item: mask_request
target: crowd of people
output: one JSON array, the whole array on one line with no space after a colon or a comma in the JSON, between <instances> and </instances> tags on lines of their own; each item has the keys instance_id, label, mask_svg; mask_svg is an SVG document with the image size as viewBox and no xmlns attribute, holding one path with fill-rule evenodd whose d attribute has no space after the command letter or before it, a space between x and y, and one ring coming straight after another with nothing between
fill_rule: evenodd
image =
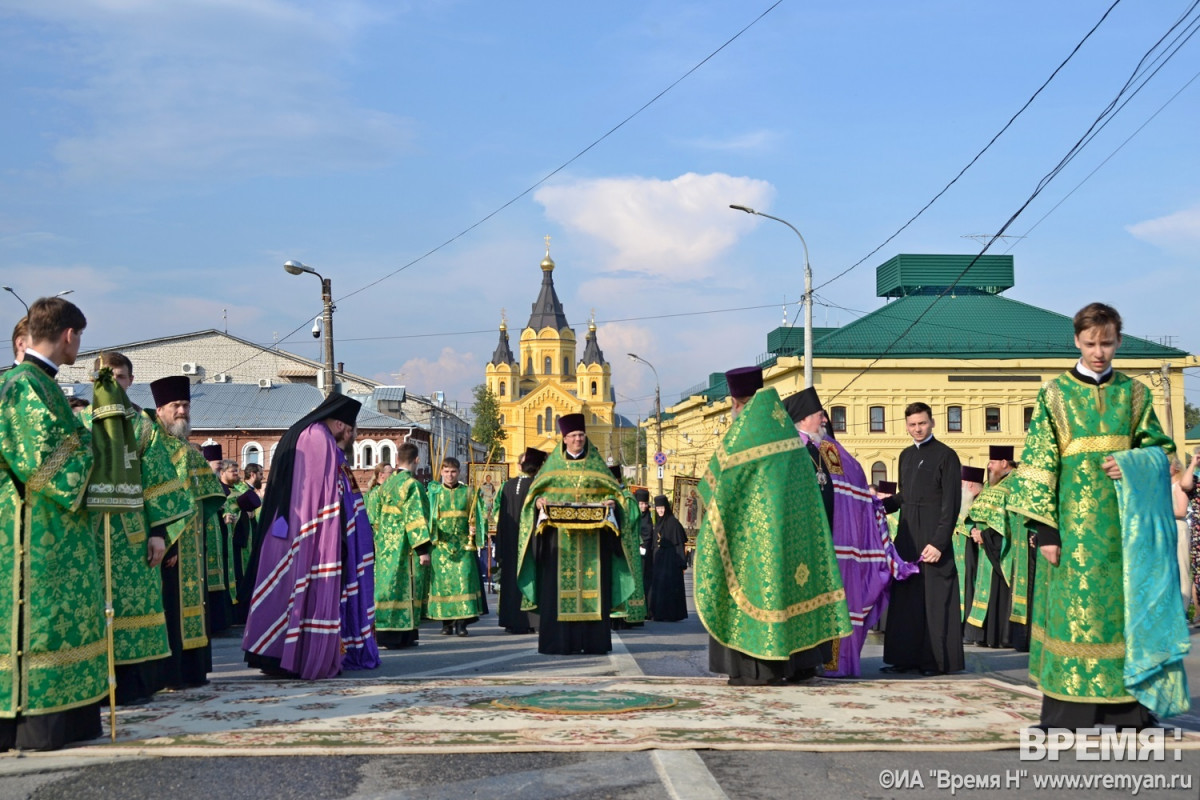
<instances>
[{"instance_id":1,"label":"crowd of people","mask_svg":"<svg viewBox=\"0 0 1200 800\"><path fill-rule=\"evenodd\" d=\"M423 621L441 622L441 635L463 637L489 610L482 552L495 552L499 576L498 625L511 635L537 634L538 652L553 655L610 653L613 629L688 618L683 573L694 567L694 606L709 637L709 668L737 686L782 685L826 677L857 677L868 630L884 625L884 672L941 675L964 670L964 644L1028 650L1031 677L1043 694L1042 726L1075 728L1106 724L1140 728L1188 709L1186 607L1196 601L1184 538L1200 523L1199 456L1167 479L1173 444L1159 427L1148 388L1110 367L1121 338L1121 318L1110 306L1091 304L1074 317L1079 363L1041 388L1020 461L1012 447L992 447L986 469L961 464L956 451L936 438L933 410L921 401L907 405L904 423L914 443L900 455L898 484L870 485L861 464L834 438L817 391L811 387L781 399L756 366L726 372L733 418L698 487L704 511L693 554L669 497L626 486L588 438L583 414L563 415L553 451L525 450L516 476L486 493L460 482L463 466L453 457L440 461L440 480L426 485L413 475L421 452L407 441L362 493L347 465L361 404L336 393L290 427L276 447L266 484L261 466L224 459L219 446L190 444L190 381L178 375L150 383L155 409L139 409L128 400L134 365L119 352L97 358L92 404L74 409L54 379L60 366L75 363L87 319L75 305L57 296L36 301L13 333L15 365L0 377L0 519L5 536L0 618L0 749L53 749L101 734L100 703L143 704L161 689L184 690L209 682L212 637L240 628L246 663L270 676L315 680L380 666L380 650L414 647Z\"/></svg>"}]
</instances>

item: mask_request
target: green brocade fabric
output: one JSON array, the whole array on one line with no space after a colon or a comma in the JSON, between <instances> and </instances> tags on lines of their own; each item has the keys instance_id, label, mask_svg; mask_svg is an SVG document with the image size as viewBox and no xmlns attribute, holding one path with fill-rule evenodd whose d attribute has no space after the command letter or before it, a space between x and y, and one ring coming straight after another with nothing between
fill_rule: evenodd
<instances>
[{"instance_id":1,"label":"green brocade fabric","mask_svg":"<svg viewBox=\"0 0 1200 800\"><path fill-rule=\"evenodd\" d=\"M407 470L397 470L386 481L371 492L376 510L372 522L375 538L375 626L377 630L402 631L413 630L419 626L421 615L421 576L414 548L430 541L429 524L426 517L420 484Z\"/></svg>"},{"instance_id":2,"label":"green brocade fabric","mask_svg":"<svg viewBox=\"0 0 1200 800\"><path fill-rule=\"evenodd\" d=\"M698 489L706 509L697 539L695 559L695 597L697 610L709 634L721 645L763 660L782 660L799 651L849 635L852 629L839 570L812 462L774 388L760 390L740 412L718 448Z\"/></svg>"},{"instance_id":3,"label":"green brocade fabric","mask_svg":"<svg viewBox=\"0 0 1200 800\"><path fill-rule=\"evenodd\" d=\"M27 361L3 374L0 386L0 718L53 713L80 707L103 698L108 688L102 561L83 505L93 464L91 433L76 419L60 387L45 372Z\"/></svg>"},{"instance_id":4,"label":"green brocade fabric","mask_svg":"<svg viewBox=\"0 0 1200 800\"><path fill-rule=\"evenodd\" d=\"M567 459L561 444L552 451L531 484L522 510L518 548L518 585L524 598L522 610L536 610L538 573L531 552L532 537L558 530L558 620L565 622L602 620L606 610L610 613L629 601L634 591L633 567L629 554L629 547L637 548L641 537L634 527L638 514L637 504L612 475L597 448L588 441L586 456L576 460ZM616 522L607 512L599 514L600 519L553 523L548 520L538 520L537 501L544 497L547 504L565 506L596 505L612 499L620 508ZM601 592L600 535L618 536L622 546L612 554L610 576L612 609L600 609ZM579 509L585 516L597 509Z\"/></svg>"},{"instance_id":5,"label":"green brocade fabric","mask_svg":"<svg viewBox=\"0 0 1200 800\"><path fill-rule=\"evenodd\" d=\"M623 619L628 623L640 623L645 621L647 610L643 576L642 557L640 551L640 509L628 488L622 487L622 508L631 509L632 523L622 527L621 537L623 550L628 557L633 585L632 592L628 599L614 607L610 617Z\"/></svg>"},{"instance_id":6,"label":"green brocade fabric","mask_svg":"<svg viewBox=\"0 0 1200 800\"><path fill-rule=\"evenodd\" d=\"M1009 497L1009 510L1057 529L1062 541L1061 561L1055 568L1043 559L1038 565L1031 618L1030 676L1045 695L1068 702L1125 703L1133 700L1124 685L1125 629L1122 533L1115 482L1101 470L1105 457L1118 451L1158 446L1171 453L1175 447L1159 426L1148 387L1119 372L1101 386L1088 384L1068 372L1044 384L1038 395L1014 488Z\"/></svg>"},{"instance_id":7,"label":"green brocade fabric","mask_svg":"<svg viewBox=\"0 0 1200 800\"><path fill-rule=\"evenodd\" d=\"M967 517L970 506L964 502L959 514L952 540L952 547L956 564L959 589L960 605L960 618L965 621L967 614L967 610L965 606L967 569L966 556L967 549L970 538L970 528Z\"/></svg>"},{"instance_id":8,"label":"green brocade fabric","mask_svg":"<svg viewBox=\"0 0 1200 800\"><path fill-rule=\"evenodd\" d=\"M1009 619L1013 623L1026 624L1028 620L1027 600L1028 596L1028 534L1025 517L1009 509L1010 495L1017 482L1016 473L1012 472L1003 478L999 484L985 488L970 509L969 517L980 529L989 528L998 533L1003 539L1001 554L1001 570L1005 583L1010 587L1012 595L1012 607ZM973 624L982 627L986 613L986 597L983 610L973 615ZM987 591L990 595L990 580L991 566L989 561Z\"/></svg>"},{"instance_id":9,"label":"green brocade fabric","mask_svg":"<svg viewBox=\"0 0 1200 800\"><path fill-rule=\"evenodd\" d=\"M428 488L428 500L430 508L430 540L435 544L431 551L430 580L427 615L434 620L455 620L476 617L482 613L481 587L478 553L486 535L486 525L482 501L472 502L472 490L463 483L451 489L440 483L431 483ZM470 530L473 523L476 530L473 539Z\"/></svg>"},{"instance_id":10,"label":"green brocade fabric","mask_svg":"<svg viewBox=\"0 0 1200 800\"><path fill-rule=\"evenodd\" d=\"M205 616L205 605L208 589L205 556L208 513L219 513L219 507L211 493L214 487L209 485L200 472L200 465L207 472L222 500L224 495L214 474L199 452L190 445L171 435L156 422L153 437L168 454L177 477L184 485L191 498L195 512L172 522L167 526L167 544L176 547L179 560L179 592L178 605L181 615L181 626L184 650L208 646ZM198 492L209 492L206 505L215 507L212 512L205 512L205 498Z\"/></svg>"}]
</instances>

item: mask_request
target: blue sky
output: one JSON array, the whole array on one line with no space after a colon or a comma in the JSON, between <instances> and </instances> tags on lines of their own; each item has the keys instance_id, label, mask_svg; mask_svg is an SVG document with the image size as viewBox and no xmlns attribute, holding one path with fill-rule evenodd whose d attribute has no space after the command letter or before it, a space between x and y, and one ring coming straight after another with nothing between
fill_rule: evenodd
<instances>
[{"instance_id":1,"label":"blue sky","mask_svg":"<svg viewBox=\"0 0 1200 800\"><path fill-rule=\"evenodd\" d=\"M337 357L350 370L467 402L495 345L502 307L518 333L537 294L545 235L551 235L556 285L581 342L593 307L623 413L634 418L652 407L653 375L623 355L635 351L657 366L666 404L712 372L752 362L802 289L800 243L781 225L727 209L734 202L787 218L806 236L817 285L864 257L913 215L981 149L1098 21L1110 2L783 2L648 108L544 183L436 253L360 292L502 208L671 85L771 6L771 2L289 2L278 0L2 0L0 9L0 278L27 298L68 289L89 317L85 348L216 327L261 343L300 329L283 347L320 358L309 330L321 304L316 280L284 274L282 261L300 259L334 280ZM1177 346L1200 351L1191 292L1200 240L1199 111L1200 40L1186 43L1008 230L1026 237L993 248L1016 258L1017 286L1006 295L1068 314L1097 298L1118 305L1130 334L1176 337ZM874 295L874 267L899 252L971 252L979 243L963 236L996 232L1118 92L1142 55L1186 9L1187 3L1125 0L990 151L913 225L856 270L819 291L816 324L842 324L882 304ZM748 306L763 309L662 319L660 315ZM13 322L21 307L0 297Z\"/></svg>"}]
</instances>

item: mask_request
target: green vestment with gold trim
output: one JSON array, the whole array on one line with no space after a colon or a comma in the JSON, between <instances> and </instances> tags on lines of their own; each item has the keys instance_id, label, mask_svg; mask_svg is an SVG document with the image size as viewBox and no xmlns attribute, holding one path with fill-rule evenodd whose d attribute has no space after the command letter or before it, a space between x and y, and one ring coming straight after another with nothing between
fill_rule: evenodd
<instances>
[{"instance_id":1,"label":"green vestment with gold trim","mask_svg":"<svg viewBox=\"0 0 1200 800\"><path fill-rule=\"evenodd\" d=\"M471 496L479 494L461 482L452 489L440 483L431 483L428 488L428 501L430 509L430 539L434 545L431 551L431 573L427 614L432 619L446 621L477 617L484 611L478 554L487 532L483 504L477 497L473 504ZM470 529L475 528L473 537Z\"/></svg>"},{"instance_id":2,"label":"green vestment with gold trim","mask_svg":"<svg viewBox=\"0 0 1200 800\"><path fill-rule=\"evenodd\" d=\"M835 552L812 461L775 389L760 389L738 415L718 447L698 488L706 510L697 539L694 580L696 608L706 629L718 644L762 660L786 660L794 653L849 635L852 629Z\"/></svg>"},{"instance_id":3,"label":"green vestment with gold trim","mask_svg":"<svg viewBox=\"0 0 1200 800\"><path fill-rule=\"evenodd\" d=\"M641 544L640 535L640 510L634 497L627 487L622 487L622 505L631 516L632 522L622 526L621 538L623 550L628 559L633 587L631 595L623 602L616 605L611 613L611 617L623 619L628 623L640 623L646 621L647 609L643 573L643 561L640 551Z\"/></svg>"},{"instance_id":4,"label":"green vestment with gold trim","mask_svg":"<svg viewBox=\"0 0 1200 800\"><path fill-rule=\"evenodd\" d=\"M383 483L370 493L376 499L376 518L371 520L375 536L375 626L378 631L406 631L415 629L420 625L422 605L419 560L413 549L430 541L429 523L426 517L420 484L407 470L397 470Z\"/></svg>"},{"instance_id":5,"label":"green vestment with gold trim","mask_svg":"<svg viewBox=\"0 0 1200 800\"><path fill-rule=\"evenodd\" d=\"M1101 469L1105 458L1116 451L1159 446L1169 453L1175 448L1158 423L1148 387L1116 371L1111 379L1100 385L1087 384L1068 372L1044 384L1039 393L1008 507L1017 514L1056 529L1061 539L1061 557L1058 567L1043 560L1038 564L1031 621L1030 676L1039 689L1050 698L1079 703L1126 703L1135 700L1125 689L1123 677L1125 646L1122 534L1115 483Z\"/></svg>"},{"instance_id":6,"label":"green vestment with gold trim","mask_svg":"<svg viewBox=\"0 0 1200 800\"><path fill-rule=\"evenodd\" d=\"M0 536L0 717L11 718L55 713L82 707L106 695L108 680L102 561L83 501L94 462L90 432L76 419L61 388L45 371L27 361L4 373L0 388Z\"/></svg>"},{"instance_id":7,"label":"green vestment with gold trim","mask_svg":"<svg viewBox=\"0 0 1200 800\"><path fill-rule=\"evenodd\" d=\"M969 516L974 527L991 529L1001 537L1000 560L1003 579L1012 592L1012 605L1009 621L1020 624L1026 624L1028 620L1028 535L1025 517L1009 509L1010 496L1017 483L1015 471L1004 477L997 485L985 487L969 511ZM982 627L990 592L990 578L981 610L972 612L972 624ZM976 605L979 601L979 584L977 580Z\"/></svg>"}]
</instances>

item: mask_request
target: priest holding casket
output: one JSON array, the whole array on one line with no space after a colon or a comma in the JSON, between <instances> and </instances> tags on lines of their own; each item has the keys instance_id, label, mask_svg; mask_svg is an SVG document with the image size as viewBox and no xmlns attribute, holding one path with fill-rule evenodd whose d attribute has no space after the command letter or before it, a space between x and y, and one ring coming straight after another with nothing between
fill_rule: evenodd
<instances>
[{"instance_id":1,"label":"priest holding casket","mask_svg":"<svg viewBox=\"0 0 1200 800\"><path fill-rule=\"evenodd\" d=\"M627 505L619 483L613 477L596 447L587 441L584 414L568 414L559 419L563 443L551 453L529 489L522 514L518 547L518 585L524 598L523 608L539 611L539 654L608 653L611 649L610 617L612 609L629 599L634 589L631 563L622 545L622 529L638 517Z\"/></svg>"}]
</instances>

